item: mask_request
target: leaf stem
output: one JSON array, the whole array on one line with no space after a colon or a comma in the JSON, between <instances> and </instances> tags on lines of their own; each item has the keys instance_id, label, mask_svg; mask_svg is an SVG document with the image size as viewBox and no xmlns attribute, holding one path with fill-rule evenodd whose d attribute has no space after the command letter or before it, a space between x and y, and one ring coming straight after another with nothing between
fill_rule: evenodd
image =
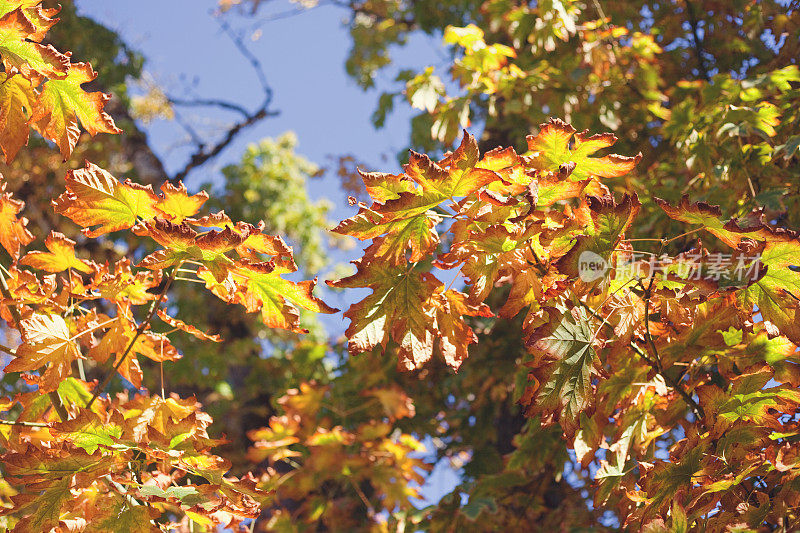
<instances>
[{"instance_id":1,"label":"leaf stem","mask_svg":"<svg viewBox=\"0 0 800 533\"><path fill-rule=\"evenodd\" d=\"M100 394L102 393L121 366L132 349L135 343L150 323L176 276L178 269L182 263L179 263L173 270L158 297L153 302L144 320L137 328L135 334L127 346L121 357L99 385L94 390L92 397L86 405L86 409L89 409Z\"/></svg>"}]
</instances>

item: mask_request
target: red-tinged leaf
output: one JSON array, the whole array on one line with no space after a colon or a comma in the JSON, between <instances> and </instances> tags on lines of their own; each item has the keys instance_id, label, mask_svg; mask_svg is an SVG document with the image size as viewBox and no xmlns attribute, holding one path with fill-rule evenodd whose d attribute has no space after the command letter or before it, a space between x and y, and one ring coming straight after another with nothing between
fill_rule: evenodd
<instances>
[{"instance_id":1,"label":"red-tinged leaf","mask_svg":"<svg viewBox=\"0 0 800 533\"><path fill-rule=\"evenodd\" d=\"M439 345L447 365L455 371L459 368L468 355L468 345L477 342L477 336L464 320L464 316L473 316L490 317L494 315L486 304L473 305L468 302L466 294L453 290L448 290L443 293L437 293L434 298L435 316L435 330L439 336Z\"/></svg>"},{"instance_id":2,"label":"red-tinged leaf","mask_svg":"<svg viewBox=\"0 0 800 533\"><path fill-rule=\"evenodd\" d=\"M567 431L576 429L580 414L590 405L592 392L591 377L595 373L594 366L596 354L592 344L594 335L582 309L560 306L546 308L549 320L545 325L537 329L526 343L534 355L537 367L547 367L549 371L536 393L533 405L528 408L535 412L560 413L561 426Z\"/></svg>"},{"instance_id":3,"label":"red-tinged leaf","mask_svg":"<svg viewBox=\"0 0 800 533\"><path fill-rule=\"evenodd\" d=\"M165 311L159 308L157 312L158 317L173 328L179 329L194 336L195 337L202 340L208 340L214 342L221 342L222 340L219 335L210 335L197 329L197 328L171 316L167 315Z\"/></svg>"},{"instance_id":4,"label":"red-tinged leaf","mask_svg":"<svg viewBox=\"0 0 800 533\"><path fill-rule=\"evenodd\" d=\"M97 75L88 63L70 64L67 76L61 79L50 79L44 83L36 102L30 121L37 131L44 137L56 143L59 147L62 156L66 161L71 154L80 134L78 119L85 130L93 136L99 133L107 133L116 134L121 132L112 119L103 109L110 96L101 92L86 92L80 85L93 81Z\"/></svg>"},{"instance_id":5,"label":"red-tinged leaf","mask_svg":"<svg viewBox=\"0 0 800 533\"><path fill-rule=\"evenodd\" d=\"M90 286L91 290L98 292L101 297L112 301L125 302L131 305L141 305L156 298L155 294L150 291L159 285L161 278L161 274L148 271L141 271L133 274L129 260L125 258L117 262L112 273L107 266L99 267Z\"/></svg>"},{"instance_id":6,"label":"red-tinged leaf","mask_svg":"<svg viewBox=\"0 0 800 533\"><path fill-rule=\"evenodd\" d=\"M66 178L66 192L53 201L55 211L68 217L84 228L83 233L89 237L94 238L109 232L130 228L135 225L138 219L148 220L158 215L156 208L158 200L151 187L138 185L127 180L122 184L108 172L87 161L85 168L69 171ZM92 230L91 226L100 226Z\"/></svg>"},{"instance_id":7,"label":"red-tinged leaf","mask_svg":"<svg viewBox=\"0 0 800 533\"><path fill-rule=\"evenodd\" d=\"M19 150L28 143L29 133L28 122L36 96L35 91L29 80L20 75L9 76L5 73L0 73L0 148L4 155L6 164L10 163L15 157Z\"/></svg>"},{"instance_id":8,"label":"red-tinged leaf","mask_svg":"<svg viewBox=\"0 0 800 533\"><path fill-rule=\"evenodd\" d=\"M199 218L188 218L184 221L197 227L210 228L218 228L223 229L227 227L233 227L234 225L230 218L222 210Z\"/></svg>"},{"instance_id":9,"label":"red-tinged leaf","mask_svg":"<svg viewBox=\"0 0 800 533\"><path fill-rule=\"evenodd\" d=\"M581 265L590 262L608 262L612 254L621 240L625 231L629 228L637 214L641 205L635 193L631 196L626 194L618 204L613 196L595 197L588 197L588 204L591 215L591 225L584 226L582 234L576 237L575 244L568 253L559 259L557 266L562 273L575 278L579 277L583 283L590 284L597 280L602 279L604 272L592 270L581 270Z\"/></svg>"},{"instance_id":10,"label":"red-tinged leaf","mask_svg":"<svg viewBox=\"0 0 800 533\"><path fill-rule=\"evenodd\" d=\"M54 424L49 431L56 437L84 450L89 454L94 454L98 448L113 446L122 435L124 422L122 414L116 411L112 411L112 417L107 419L90 410L82 409L76 418Z\"/></svg>"},{"instance_id":11,"label":"red-tinged leaf","mask_svg":"<svg viewBox=\"0 0 800 533\"><path fill-rule=\"evenodd\" d=\"M477 163L476 167L491 170L498 174L502 181L496 181L489 184L487 190L507 196L511 196L523 193L528 189L531 183L537 176L533 173L526 173L522 160L513 148L497 148L485 153L483 158Z\"/></svg>"},{"instance_id":12,"label":"red-tinged leaf","mask_svg":"<svg viewBox=\"0 0 800 533\"><path fill-rule=\"evenodd\" d=\"M261 226L258 226L258 231L249 234L242 244L236 247L236 251L241 257L255 261L261 261L262 259L259 254L270 256L279 256L287 260L293 258L293 251L280 236L272 236L261 233Z\"/></svg>"},{"instance_id":13,"label":"red-tinged leaf","mask_svg":"<svg viewBox=\"0 0 800 533\"><path fill-rule=\"evenodd\" d=\"M143 259L140 266L154 270L160 270L187 260L193 260L203 263L215 276L218 281L222 281L234 263L225 253L244 245L250 235L257 235L260 230L254 226L241 222L233 226L227 226L221 230L211 230L200 235L186 223L175 224L160 218L138 224L133 230L137 235L150 237L167 249L156 252ZM251 241L252 245L261 244L256 241Z\"/></svg>"},{"instance_id":14,"label":"red-tinged leaf","mask_svg":"<svg viewBox=\"0 0 800 533\"><path fill-rule=\"evenodd\" d=\"M231 270L237 288L236 301L245 306L248 312L261 311L262 319L267 326L291 330L297 332L307 332L299 326L299 314L294 306L313 312L330 314L339 310L330 307L312 294L317 280L296 283L284 279L279 276L292 272L293 265L276 260L266 263L257 263L241 260Z\"/></svg>"},{"instance_id":15,"label":"red-tinged leaf","mask_svg":"<svg viewBox=\"0 0 800 533\"><path fill-rule=\"evenodd\" d=\"M162 531L152 521L160 516L158 509L144 505L132 506L125 502L114 508L110 509L109 515L97 517L91 524L90 528L91 533L158 533Z\"/></svg>"},{"instance_id":16,"label":"red-tinged leaf","mask_svg":"<svg viewBox=\"0 0 800 533\"><path fill-rule=\"evenodd\" d=\"M18 215L24 206L24 202L14 199L11 194L5 192L6 184L2 183L0 186L0 243L11 256L16 259L19 255L20 247L29 244L33 239L33 235L28 231L26 227L28 220L24 217L19 217Z\"/></svg>"},{"instance_id":17,"label":"red-tinged leaf","mask_svg":"<svg viewBox=\"0 0 800 533\"><path fill-rule=\"evenodd\" d=\"M551 176L540 178L538 182L537 208L548 207L558 202L580 197L591 180L575 181L562 180Z\"/></svg>"},{"instance_id":18,"label":"red-tinged leaf","mask_svg":"<svg viewBox=\"0 0 800 533\"><path fill-rule=\"evenodd\" d=\"M69 57L60 53L50 45L44 46L31 39L38 36L39 30L26 16L22 9L16 9L0 16L0 54L6 72L19 71L22 75L36 84L43 77L54 79L62 78L66 76L70 66Z\"/></svg>"},{"instance_id":19,"label":"red-tinged leaf","mask_svg":"<svg viewBox=\"0 0 800 533\"><path fill-rule=\"evenodd\" d=\"M32 251L25 255L19 263L41 270L54 273L72 269L85 273L90 274L94 272L95 268L92 263L78 259L75 255L74 248L76 243L61 233L51 231L45 241L45 245L50 252Z\"/></svg>"},{"instance_id":20,"label":"red-tinged leaf","mask_svg":"<svg viewBox=\"0 0 800 533\"><path fill-rule=\"evenodd\" d=\"M59 19L52 18L59 13L60 8L45 8L40 5L41 2L36 0L5 0L0 6L0 17L4 16L9 13L19 8L23 11L24 15L34 28L34 32L28 35L27 39L38 43L43 40L47 32Z\"/></svg>"},{"instance_id":21,"label":"red-tinged leaf","mask_svg":"<svg viewBox=\"0 0 800 533\"><path fill-rule=\"evenodd\" d=\"M528 137L528 146L531 153L530 163L537 169L557 172L562 165L573 162L576 166L569 176L569 181L580 181L590 178L610 178L622 176L631 171L641 158L641 153L634 157L630 157L613 154L598 158L589 156L600 150L612 146L618 139L610 133L588 136L586 131L575 134L576 129L559 119L550 119L547 123L540 125L539 135ZM569 146L574 133L574 143Z\"/></svg>"},{"instance_id":22,"label":"red-tinged leaf","mask_svg":"<svg viewBox=\"0 0 800 533\"><path fill-rule=\"evenodd\" d=\"M373 200L380 203L384 203L388 200L397 199L401 193L414 193L416 188L414 183L404 174L395 175L375 172L376 173L367 173L357 169L358 174L362 179L367 192Z\"/></svg>"},{"instance_id":23,"label":"red-tinged leaf","mask_svg":"<svg viewBox=\"0 0 800 533\"><path fill-rule=\"evenodd\" d=\"M332 287L353 288L371 288L373 293L352 306L343 314L352 321L346 332L348 339L348 349L353 355L370 350L379 345L386 348L391 339L400 346L400 365L409 370L419 367L431 358L433 352L434 338L429 325L432 316L430 300L436 290L442 288L442 283L431 274L409 270L406 266L394 267L384 263L365 264L356 262L357 272L352 276L328 283Z\"/></svg>"},{"instance_id":24,"label":"red-tinged leaf","mask_svg":"<svg viewBox=\"0 0 800 533\"><path fill-rule=\"evenodd\" d=\"M740 219L733 218L726 222L722 220L722 212L719 206L708 204L704 202L691 203L687 194L683 195L679 203L675 207L660 198L653 198L670 218L690 224L699 225L733 248L739 249L745 239L761 240L769 240L775 237L784 238L792 238L797 235L789 231L778 228L772 228L763 223L763 214L759 211L755 211Z\"/></svg>"},{"instance_id":25,"label":"red-tinged leaf","mask_svg":"<svg viewBox=\"0 0 800 533\"><path fill-rule=\"evenodd\" d=\"M478 147L474 137L464 131L464 136L461 144L457 150L437 163L432 162L426 155L422 155L412 151L408 163L403 167L406 175L420 186L422 195L439 196L443 200L467 196L493 182L501 179L500 175L493 171L485 168L476 167L478 160Z\"/></svg>"},{"instance_id":26,"label":"red-tinged leaf","mask_svg":"<svg viewBox=\"0 0 800 533\"><path fill-rule=\"evenodd\" d=\"M41 494L35 495L31 494L21 495L13 498L16 507L23 516L12 530L17 533L37 533L48 532L59 525L62 509L67 510L73 498L71 490L72 476L68 474L59 481L48 486Z\"/></svg>"},{"instance_id":27,"label":"red-tinged leaf","mask_svg":"<svg viewBox=\"0 0 800 533\"><path fill-rule=\"evenodd\" d=\"M119 364L118 373L136 387L140 389L143 375L138 360L132 350L126 354L124 361L122 357L135 334L134 326L128 322L127 314L119 314L119 318L96 345L88 352L88 356L100 363L105 363L113 354L114 358L113 366Z\"/></svg>"},{"instance_id":28,"label":"red-tinged leaf","mask_svg":"<svg viewBox=\"0 0 800 533\"><path fill-rule=\"evenodd\" d=\"M373 243L367 250L366 255L372 259L386 260L396 265L406 262L406 250L410 250L410 261L418 261L435 250L440 238L434 227L441 221L441 217L428 210L425 197L405 193L400 199L389 201L389 207L392 211L388 221L384 222L384 217L381 213L362 206L357 215L341 222L332 232L352 236L361 240L374 239ZM419 204L426 208L422 210L418 209Z\"/></svg>"},{"instance_id":29,"label":"red-tinged leaf","mask_svg":"<svg viewBox=\"0 0 800 533\"><path fill-rule=\"evenodd\" d=\"M68 326L62 317L57 315L35 314L31 318L21 320L21 325L24 342L16 351L16 357L5 367L4 372L28 372L37 370L43 366L47 367L45 371L40 377L33 379L43 391L48 392L56 390L60 382L70 376L72 362L82 357L76 343L70 334Z\"/></svg>"},{"instance_id":30,"label":"red-tinged leaf","mask_svg":"<svg viewBox=\"0 0 800 533\"><path fill-rule=\"evenodd\" d=\"M167 182L160 187L162 192L156 207L167 219L176 224L180 224L185 219L194 216L208 199L208 194L204 191L191 196L187 192L185 185L181 181L177 186Z\"/></svg>"}]
</instances>

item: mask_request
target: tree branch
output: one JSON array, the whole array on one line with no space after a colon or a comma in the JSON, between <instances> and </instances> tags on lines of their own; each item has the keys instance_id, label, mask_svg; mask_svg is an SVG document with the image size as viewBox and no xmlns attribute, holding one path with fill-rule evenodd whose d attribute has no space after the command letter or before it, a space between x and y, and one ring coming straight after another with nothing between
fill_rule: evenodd
<instances>
[{"instance_id":1,"label":"tree branch","mask_svg":"<svg viewBox=\"0 0 800 533\"><path fill-rule=\"evenodd\" d=\"M252 66L264 94L264 98L260 107L255 111L251 113L241 106L221 100L207 99L189 100L169 99L178 105L201 105L214 106L237 112L242 115L242 120L231 126L221 140L210 146L195 139L196 151L190 158L186 165L171 178L172 182L185 179L190 172L218 155L222 150L228 146L241 131L267 117L276 116L278 112L269 110L273 96L273 92L268 82L261 63L255 55L249 50L240 36L236 35L226 21L219 19L220 26L239 51Z\"/></svg>"},{"instance_id":2,"label":"tree branch","mask_svg":"<svg viewBox=\"0 0 800 533\"><path fill-rule=\"evenodd\" d=\"M690 0L685 0L687 12L688 21L691 27L695 54L698 62L698 70L706 81L710 81L710 77L705 63L705 59L703 55L704 51L702 41L699 35L698 19L694 10L694 7Z\"/></svg>"}]
</instances>

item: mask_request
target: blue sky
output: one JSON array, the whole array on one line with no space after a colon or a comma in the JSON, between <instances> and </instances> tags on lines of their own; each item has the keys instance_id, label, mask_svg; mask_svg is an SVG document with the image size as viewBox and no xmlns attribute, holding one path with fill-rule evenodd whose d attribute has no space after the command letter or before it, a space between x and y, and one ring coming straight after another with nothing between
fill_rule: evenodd
<instances>
[{"instance_id":1,"label":"blue sky","mask_svg":"<svg viewBox=\"0 0 800 533\"><path fill-rule=\"evenodd\" d=\"M351 154L374 170L399 172L396 154L406 146L409 138L411 110L399 104L383 129L375 130L370 121L381 89L397 90L391 81L398 70L396 66L379 77L377 90L364 92L345 74L344 65L351 39L343 23L347 13L341 8L323 6L294 17L265 23L258 40L248 42L248 47L261 61L268 80L274 91L273 108L280 111L280 116L267 119L245 131L215 160L190 174L188 185L216 181L223 166L238 161L247 144L291 130L297 134L299 142L298 152L319 165L328 164L328 156ZM79 11L118 32L127 43L145 56L147 73L170 94L180 97L218 98L237 102L252 110L260 104L263 95L254 72L210 14L217 0L76 0ZM170 173L184 166L190 152L178 146L186 134L176 124L162 121L146 126L153 147L166 163ZM439 38L417 35L405 48L394 51L393 58L400 67L411 68L443 62ZM332 218L339 219L351 216L356 209L349 207L335 175L313 184L311 196L330 199L335 207ZM458 478L446 464L440 463L422 490L427 502L434 502L458 483ZM344 331L345 323L340 314L324 322L330 333L336 335ZM281 12L294 7L287 0L269 2L270 11ZM252 24L253 20L232 17L231 26L241 28ZM224 122L195 125L200 129L225 128ZM348 253L354 258L357 250Z\"/></svg>"}]
</instances>

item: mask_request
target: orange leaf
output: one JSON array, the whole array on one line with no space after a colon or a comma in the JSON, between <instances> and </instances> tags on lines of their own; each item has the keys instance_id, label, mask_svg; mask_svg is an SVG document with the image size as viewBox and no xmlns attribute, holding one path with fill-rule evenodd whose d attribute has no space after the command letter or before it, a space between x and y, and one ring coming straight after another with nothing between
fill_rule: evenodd
<instances>
[{"instance_id":1,"label":"orange leaf","mask_svg":"<svg viewBox=\"0 0 800 533\"><path fill-rule=\"evenodd\" d=\"M54 273L72 269L89 274L95 270L92 263L78 259L75 255L74 251L74 247L76 243L61 233L51 231L45 241L45 245L50 252L32 251L25 255L20 261L21 264L30 266L36 269Z\"/></svg>"}]
</instances>

